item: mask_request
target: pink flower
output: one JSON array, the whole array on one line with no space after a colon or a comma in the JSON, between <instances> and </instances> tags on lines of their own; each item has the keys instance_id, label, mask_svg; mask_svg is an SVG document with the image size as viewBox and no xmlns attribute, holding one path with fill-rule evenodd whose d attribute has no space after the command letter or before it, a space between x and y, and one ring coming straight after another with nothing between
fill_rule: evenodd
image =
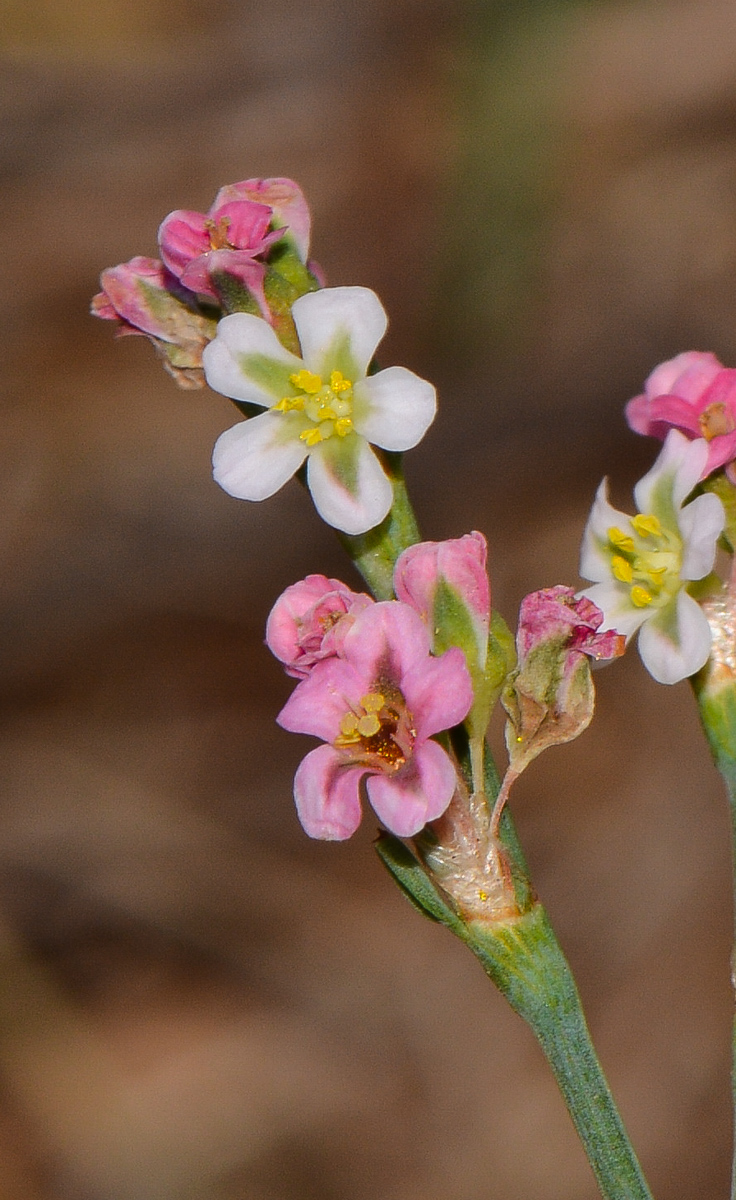
<instances>
[{"instance_id":1,"label":"pink flower","mask_svg":"<svg viewBox=\"0 0 736 1200\"><path fill-rule=\"evenodd\" d=\"M160 251L165 264L184 286L196 293L218 298L214 277L219 273L232 275L243 284L256 300L265 320L271 318L263 289L266 266L261 259L275 242L285 236L289 224L294 226L290 240L302 260L306 262L309 232L309 212L301 191L294 182L284 179L255 179L227 185L220 190L207 214L186 210L175 210L166 217L159 228Z\"/></svg>"},{"instance_id":2,"label":"pink flower","mask_svg":"<svg viewBox=\"0 0 736 1200\"><path fill-rule=\"evenodd\" d=\"M266 642L272 652L285 666L286 673L295 678L303 679L307 677L315 663L332 655L340 653L345 636L357 614L374 601L365 593L354 593L338 580L314 574L286 589L276 602L269 616L266 629Z\"/></svg>"},{"instance_id":3,"label":"pink flower","mask_svg":"<svg viewBox=\"0 0 736 1200\"><path fill-rule=\"evenodd\" d=\"M103 271L100 280L103 290L93 298L91 308L93 315L119 323L118 335L143 335L149 338L162 356L166 367L182 387L203 387L202 350L215 336L217 322L214 315L207 315L200 309L195 295L185 290L160 260L137 256L128 262Z\"/></svg>"},{"instance_id":4,"label":"pink flower","mask_svg":"<svg viewBox=\"0 0 736 1200\"><path fill-rule=\"evenodd\" d=\"M431 736L464 720L472 701L472 686L461 650L451 649L438 658L431 657L428 630L417 613L404 603L389 601L370 605L357 614L342 643L341 654L315 663L308 677L299 683L277 719L284 729L313 735L328 743L308 753L296 772L294 794L300 821L310 837L343 841L356 830L361 820L360 783L365 775L368 799L387 829L402 837L412 836L447 809L457 785L453 762Z\"/></svg>"},{"instance_id":5,"label":"pink flower","mask_svg":"<svg viewBox=\"0 0 736 1200\"><path fill-rule=\"evenodd\" d=\"M394 586L398 599L411 605L427 623L435 638L435 650L450 644L458 644L468 653L471 666L478 666L482 671L486 661L491 610L490 585L486 569L487 545L482 533L473 532L460 538L437 542L426 542L411 546L398 557L394 573Z\"/></svg>"},{"instance_id":6,"label":"pink flower","mask_svg":"<svg viewBox=\"0 0 736 1200\"><path fill-rule=\"evenodd\" d=\"M701 479L736 458L736 370L725 368L713 354L693 351L683 353L655 368L646 381L644 393L631 400L626 407L626 417L631 428L637 432L664 439L671 428L676 428L692 439L705 438L709 444L707 457Z\"/></svg>"}]
</instances>

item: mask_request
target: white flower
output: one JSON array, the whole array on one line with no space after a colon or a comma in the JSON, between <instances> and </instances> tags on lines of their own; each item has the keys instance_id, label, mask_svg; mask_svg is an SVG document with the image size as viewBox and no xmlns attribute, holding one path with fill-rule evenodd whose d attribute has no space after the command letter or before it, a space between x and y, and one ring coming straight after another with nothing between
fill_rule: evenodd
<instances>
[{"instance_id":1,"label":"white flower","mask_svg":"<svg viewBox=\"0 0 736 1200\"><path fill-rule=\"evenodd\" d=\"M306 294L293 303L292 314L303 356L301 360L282 346L270 324L250 314L235 313L220 320L215 338L202 353L207 384L230 398L263 406L268 411L238 424L219 437L213 452L214 479L230 494L241 499L262 500L274 494L307 460L307 480L317 511L327 523L351 535L361 534L383 521L393 502L392 486L369 442L389 451L405 451L419 443L437 411L435 387L403 367L391 367L368 377L366 372L387 326L387 316L376 294L363 287L339 287Z\"/></svg>"},{"instance_id":2,"label":"white flower","mask_svg":"<svg viewBox=\"0 0 736 1200\"><path fill-rule=\"evenodd\" d=\"M640 512L632 518L614 509L608 500L606 479L601 483L583 538L580 573L595 584L582 592L603 611L605 619L600 631L613 629L629 638L640 628L638 647L644 665L658 682L672 684L693 674L704 665L711 651L711 630L702 609L686 590L686 582L704 578L713 568L717 540L724 526L724 511L720 500L710 492L699 496L683 507L683 503L701 477L709 446L704 439L691 441L674 429L668 435L661 452L651 471L636 486L633 493Z\"/></svg>"}]
</instances>

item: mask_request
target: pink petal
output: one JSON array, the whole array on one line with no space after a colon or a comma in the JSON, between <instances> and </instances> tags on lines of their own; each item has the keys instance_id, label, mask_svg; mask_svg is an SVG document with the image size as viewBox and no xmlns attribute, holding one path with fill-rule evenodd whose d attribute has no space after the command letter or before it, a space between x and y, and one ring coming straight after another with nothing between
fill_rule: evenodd
<instances>
[{"instance_id":1,"label":"pink petal","mask_svg":"<svg viewBox=\"0 0 736 1200\"><path fill-rule=\"evenodd\" d=\"M209 214L212 222L228 221L226 236L231 247L244 250L250 250L252 254L259 252L272 217L272 209L266 205L246 200L228 202L212 209Z\"/></svg>"},{"instance_id":2,"label":"pink petal","mask_svg":"<svg viewBox=\"0 0 736 1200\"><path fill-rule=\"evenodd\" d=\"M412 605L426 621L433 611L435 591L441 578L457 592L469 609L485 624L486 634L490 617L490 586L486 569L487 545L482 533L474 532L460 538L439 542L424 542L410 547L399 556L394 573L394 585L397 598Z\"/></svg>"},{"instance_id":3,"label":"pink petal","mask_svg":"<svg viewBox=\"0 0 736 1200\"><path fill-rule=\"evenodd\" d=\"M211 277L216 273L225 273L237 278L253 296L257 303L264 319L270 319L270 314L263 290L263 283L266 269L264 264L253 259L249 251L224 249L211 251L195 259L186 266L181 275L181 283L192 291L218 299L218 294Z\"/></svg>"},{"instance_id":4,"label":"pink petal","mask_svg":"<svg viewBox=\"0 0 736 1200\"><path fill-rule=\"evenodd\" d=\"M645 393L648 398L652 399L665 394L676 395L689 402L697 401L703 391L723 368L721 363L712 353L689 351L680 354L656 367L647 378L645 385Z\"/></svg>"},{"instance_id":5,"label":"pink petal","mask_svg":"<svg viewBox=\"0 0 736 1200\"><path fill-rule=\"evenodd\" d=\"M632 429L636 432L664 439L668 430L673 427L680 429L696 437L701 436L698 420L699 409L676 395L662 395L651 400L643 395L629 402L625 408L626 419Z\"/></svg>"},{"instance_id":6,"label":"pink petal","mask_svg":"<svg viewBox=\"0 0 736 1200\"><path fill-rule=\"evenodd\" d=\"M357 830L362 816L359 795L360 780L365 771L362 767L346 767L337 752L330 746L321 746L308 754L302 761L296 773L294 783L294 796L300 822L309 836L325 840L346 840Z\"/></svg>"},{"instance_id":7,"label":"pink petal","mask_svg":"<svg viewBox=\"0 0 736 1200\"><path fill-rule=\"evenodd\" d=\"M308 734L332 743L340 733L342 720L348 711L358 708L361 698L369 691L373 681L365 677L350 664L335 656L316 663L308 677L298 684L277 717L277 723L289 731Z\"/></svg>"},{"instance_id":8,"label":"pink petal","mask_svg":"<svg viewBox=\"0 0 736 1200\"><path fill-rule=\"evenodd\" d=\"M206 218L204 214L188 210L176 210L165 217L159 228L158 237L161 256L165 264L179 278L187 265L193 259L209 251L211 247L209 233L205 224Z\"/></svg>"},{"instance_id":9,"label":"pink petal","mask_svg":"<svg viewBox=\"0 0 736 1200\"><path fill-rule=\"evenodd\" d=\"M358 615L343 644L343 654L365 680L373 684L382 674L401 688L401 681L406 673L428 661L430 648L429 634L422 620L411 607L396 601L388 601L375 604Z\"/></svg>"},{"instance_id":10,"label":"pink petal","mask_svg":"<svg viewBox=\"0 0 736 1200\"><path fill-rule=\"evenodd\" d=\"M452 647L438 658L427 657L424 661L403 674L400 686L408 708L412 715L419 737L426 738L457 725L466 718L473 701L473 688L463 651L458 647Z\"/></svg>"},{"instance_id":11,"label":"pink petal","mask_svg":"<svg viewBox=\"0 0 736 1200\"><path fill-rule=\"evenodd\" d=\"M445 751L435 742L429 741L417 747L411 763L394 776L378 774L370 776L366 784L368 796L374 810L387 829L401 837L411 837L420 831L428 821L437 819L447 808L454 794L457 783L455 769Z\"/></svg>"},{"instance_id":12,"label":"pink petal","mask_svg":"<svg viewBox=\"0 0 736 1200\"><path fill-rule=\"evenodd\" d=\"M276 177L263 179L251 179L224 186L218 193L213 207L216 208L234 200L253 200L270 207L273 212L273 225L279 228L286 226L288 235L293 241L302 262L307 263L311 221L309 209L301 189L295 182L287 178Z\"/></svg>"}]
</instances>

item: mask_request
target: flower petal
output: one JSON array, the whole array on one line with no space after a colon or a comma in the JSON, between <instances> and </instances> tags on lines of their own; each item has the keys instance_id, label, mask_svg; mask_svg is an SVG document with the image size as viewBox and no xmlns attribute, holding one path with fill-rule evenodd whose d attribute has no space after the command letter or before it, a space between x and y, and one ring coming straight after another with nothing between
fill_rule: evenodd
<instances>
[{"instance_id":1,"label":"flower petal","mask_svg":"<svg viewBox=\"0 0 736 1200\"><path fill-rule=\"evenodd\" d=\"M235 313L223 318L218 324L216 336L202 354L207 382L212 389L233 399L246 401L268 407L286 395L294 395L294 389L289 380L289 375L303 368L302 361L283 347L270 325L260 318L247 313Z\"/></svg>"},{"instance_id":2,"label":"flower petal","mask_svg":"<svg viewBox=\"0 0 736 1200\"><path fill-rule=\"evenodd\" d=\"M394 601L384 601L371 606L359 614L344 640L342 652L345 657L371 686L383 675L400 687L403 676L429 662L430 643L428 630L417 613L407 605Z\"/></svg>"},{"instance_id":3,"label":"flower petal","mask_svg":"<svg viewBox=\"0 0 736 1200\"><path fill-rule=\"evenodd\" d=\"M211 250L211 244L204 214L190 210L175 210L165 217L158 230L158 240L162 259L168 268L178 277L192 259Z\"/></svg>"},{"instance_id":4,"label":"flower petal","mask_svg":"<svg viewBox=\"0 0 736 1200\"><path fill-rule=\"evenodd\" d=\"M309 753L298 766L294 782L294 797L300 822L309 836L325 840L346 840L357 830L362 816L359 794L360 779L365 772L363 767L346 767L339 754L330 746L321 746Z\"/></svg>"},{"instance_id":5,"label":"flower petal","mask_svg":"<svg viewBox=\"0 0 736 1200\"><path fill-rule=\"evenodd\" d=\"M710 492L699 496L681 510L679 520L684 546L680 575L683 580L696 580L704 578L714 567L717 540L723 530L725 522L725 514L722 502L717 496Z\"/></svg>"},{"instance_id":6,"label":"flower petal","mask_svg":"<svg viewBox=\"0 0 736 1200\"><path fill-rule=\"evenodd\" d=\"M353 382L364 377L378 345L386 331L388 320L382 305L375 293L364 287L338 287L324 289L304 295L297 299L292 307L292 314L299 338L304 360L310 370L320 375L328 375L336 369Z\"/></svg>"},{"instance_id":7,"label":"flower petal","mask_svg":"<svg viewBox=\"0 0 736 1200\"><path fill-rule=\"evenodd\" d=\"M307 471L307 480L316 509L326 523L350 535L361 535L379 524L387 515L393 502L393 488L380 463L366 441L356 433L344 439L335 437L319 444L310 454Z\"/></svg>"},{"instance_id":8,"label":"flower petal","mask_svg":"<svg viewBox=\"0 0 736 1200\"><path fill-rule=\"evenodd\" d=\"M459 647L453 647L437 658L428 658L419 666L404 673L401 689L416 726L422 736L428 737L458 724L466 718L473 701L473 688L463 652Z\"/></svg>"},{"instance_id":9,"label":"flower petal","mask_svg":"<svg viewBox=\"0 0 736 1200\"><path fill-rule=\"evenodd\" d=\"M369 799L378 817L390 831L401 837L410 837L419 832L428 821L434 820L443 814L452 799L457 783L455 769L445 751L435 742L429 741L416 748L411 764L393 777L381 774L371 775L366 784Z\"/></svg>"},{"instance_id":10,"label":"flower petal","mask_svg":"<svg viewBox=\"0 0 736 1200\"><path fill-rule=\"evenodd\" d=\"M678 593L677 600L658 612L645 622L639 635L638 648L643 663L655 680L664 684L673 684L694 674L705 664L711 651L712 635L708 621L700 606L686 591L682 590Z\"/></svg>"},{"instance_id":11,"label":"flower petal","mask_svg":"<svg viewBox=\"0 0 736 1200\"><path fill-rule=\"evenodd\" d=\"M217 208L234 200L250 199L269 206L273 213L272 225L276 228L287 227L288 237L293 240L301 261L306 263L308 257L310 229L310 212L302 191L296 183L288 178L275 177L263 179L252 179L224 186L217 194L213 208Z\"/></svg>"},{"instance_id":12,"label":"flower petal","mask_svg":"<svg viewBox=\"0 0 736 1200\"><path fill-rule=\"evenodd\" d=\"M370 690L373 680L351 664L334 657L316 663L308 677L298 684L277 717L277 723L289 731L309 734L330 743L340 735L342 718L351 710L359 707L361 698Z\"/></svg>"},{"instance_id":13,"label":"flower petal","mask_svg":"<svg viewBox=\"0 0 736 1200\"><path fill-rule=\"evenodd\" d=\"M634 487L634 496L640 512L656 514L665 527L672 528L677 525L678 510L701 477L708 455L708 445L704 438L691 440L673 428L668 434L658 458L649 472Z\"/></svg>"},{"instance_id":14,"label":"flower petal","mask_svg":"<svg viewBox=\"0 0 736 1200\"><path fill-rule=\"evenodd\" d=\"M600 633L613 630L629 638L651 614L649 609L635 607L630 600L628 587L612 579L610 573L607 581L597 583L593 586L577 593L577 597L585 597L594 603L604 614L604 620L598 629Z\"/></svg>"},{"instance_id":15,"label":"flower petal","mask_svg":"<svg viewBox=\"0 0 736 1200\"><path fill-rule=\"evenodd\" d=\"M723 368L719 360L710 352L688 351L658 365L649 375L645 384L645 395L652 399L666 394L678 396L689 402L695 402Z\"/></svg>"},{"instance_id":16,"label":"flower petal","mask_svg":"<svg viewBox=\"0 0 736 1200\"><path fill-rule=\"evenodd\" d=\"M604 479L599 486L583 536L579 572L582 578L601 583L608 581L611 575L608 531L612 527L627 528L630 520L628 516L612 507L608 500L608 480Z\"/></svg>"},{"instance_id":17,"label":"flower petal","mask_svg":"<svg viewBox=\"0 0 736 1200\"><path fill-rule=\"evenodd\" d=\"M436 413L436 391L433 385L403 367L390 367L358 382L354 389L354 426L369 442L390 451L404 451L416 446L428 429Z\"/></svg>"},{"instance_id":18,"label":"flower petal","mask_svg":"<svg viewBox=\"0 0 736 1200\"><path fill-rule=\"evenodd\" d=\"M213 474L217 483L229 494L237 498L258 501L268 498L281 488L300 467L307 453L304 443L293 432L292 414L266 412L249 420L238 423L219 437L213 451Z\"/></svg>"}]
</instances>

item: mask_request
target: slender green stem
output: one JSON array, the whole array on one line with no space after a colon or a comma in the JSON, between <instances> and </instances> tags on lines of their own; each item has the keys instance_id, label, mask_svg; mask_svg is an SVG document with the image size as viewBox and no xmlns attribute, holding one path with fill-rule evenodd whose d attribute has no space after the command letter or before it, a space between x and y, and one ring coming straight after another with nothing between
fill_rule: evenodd
<instances>
[{"instance_id":1,"label":"slender green stem","mask_svg":"<svg viewBox=\"0 0 736 1200\"><path fill-rule=\"evenodd\" d=\"M703 725L715 762L724 780L729 800L732 826L732 852L734 893L736 897L736 686L734 682L718 685L712 675L712 669L706 668L693 682ZM736 1012L732 1030L732 1094L734 1119L731 1200L736 1200Z\"/></svg>"}]
</instances>

